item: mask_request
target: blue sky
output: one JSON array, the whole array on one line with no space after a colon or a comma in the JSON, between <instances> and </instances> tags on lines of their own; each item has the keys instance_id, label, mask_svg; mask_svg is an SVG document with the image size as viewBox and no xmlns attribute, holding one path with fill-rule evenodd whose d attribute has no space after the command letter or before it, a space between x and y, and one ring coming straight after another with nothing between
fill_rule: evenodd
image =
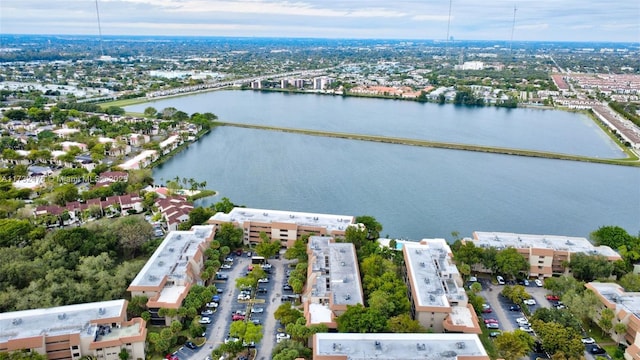
<instances>
[{"instance_id":1,"label":"blue sky","mask_svg":"<svg viewBox=\"0 0 640 360\"><path fill-rule=\"evenodd\" d=\"M98 0L103 35L188 35L211 36L267 36L290 37L442 39L446 39L450 1L413 0L165 0ZM490 0L452 0L449 36L462 40L510 40L515 7L517 7L514 40L640 42L640 0L599 1L587 0L522 0L518 1ZM1 0L0 5L0 33L43 34L98 34L95 0Z\"/></svg>"}]
</instances>

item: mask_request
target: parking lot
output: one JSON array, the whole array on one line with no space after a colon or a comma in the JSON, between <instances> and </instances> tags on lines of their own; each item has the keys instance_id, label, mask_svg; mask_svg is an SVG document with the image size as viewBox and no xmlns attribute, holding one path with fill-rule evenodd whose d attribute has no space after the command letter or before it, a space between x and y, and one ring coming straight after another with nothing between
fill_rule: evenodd
<instances>
[{"instance_id":1,"label":"parking lot","mask_svg":"<svg viewBox=\"0 0 640 360\"><path fill-rule=\"evenodd\" d=\"M211 319L211 324L203 324L206 328L206 344L193 350L187 346L182 347L174 354L180 359L188 359L203 360L210 356L211 351L225 342L229 337L230 326L233 321L233 315L243 314L246 321L254 321L263 327L263 336L262 341L255 345L257 355L256 359L264 360L269 359L276 343L276 335L280 326L273 316L277 308L282 302L281 295L292 295L292 291L283 291L283 285L286 279L286 270L291 261L280 259L272 259L268 261L271 266L268 282L261 282L248 300L237 300L242 290L235 288L235 280L245 275L251 263L251 258L244 254L240 256L231 254L232 262L225 262L232 266L221 268L220 273L227 276L227 280L215 280L216 288L221 289L217 308L211 308L213 314L205 315Z\"/></svg>"},{"instance_id":2,"label":"parking lot","mask_svg":"<svg viewBox=\"0 0 640 360\"><path fill-rule=\"evenodd\" d=\"M499 294L505 285L493 285L489 279L479 279L483 289L479 294L484 298L491 308L491 313L482 313L481 321L487 320L493 322L497 321L499 331L511 331L521 328L518 319L526 318L523 312L514 308L514 303ZM532 297L536 303L535 305L527 305L532 315L539 308L544 307L549 308L557 305L557 302L550 302L546 297L550 292L542 287L536 286L535 282L530 282L528 286L525 286L526 290ZM585 358L589 360L594 360L595 356L589 352L596 344L587 344L585 347ZM534 360L538 358L546 358L545 352L532 352L529 359ZM611 359L607 354L600 354L599 356ZM535 337L535 333L531 330L531 335Z\"/></svg>"}]
</instances>

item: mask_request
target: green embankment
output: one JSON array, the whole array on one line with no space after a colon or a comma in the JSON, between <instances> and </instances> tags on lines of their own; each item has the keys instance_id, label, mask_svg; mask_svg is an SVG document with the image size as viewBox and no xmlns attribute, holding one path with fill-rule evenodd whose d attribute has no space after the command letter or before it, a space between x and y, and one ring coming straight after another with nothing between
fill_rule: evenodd
<instances>
[{"instance_id":1,"label":"green embankment","mask_svg":"<svg viewBox=\"0 0 640 360\"><path fill-rule=\"evenodd\" d=\"M618 159L609 159L540 151L498 147L442 142L423 140L381 136L311 130L281 127L225 122L217 122L218 125L293 133L314 136L318 136L387 143L406 145L459 150L489 153L521 156L554 159L618 165L640 167L640 163L637 156L632 153L626 152L629 157Z\"/></svg>"}]
</instances>

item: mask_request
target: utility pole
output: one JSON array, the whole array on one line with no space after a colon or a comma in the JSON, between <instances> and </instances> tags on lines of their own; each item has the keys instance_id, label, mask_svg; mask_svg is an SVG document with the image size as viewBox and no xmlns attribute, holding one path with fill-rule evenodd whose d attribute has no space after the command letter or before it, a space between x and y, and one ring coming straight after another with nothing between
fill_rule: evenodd
<instances>
[{"instance_id":1,"label":"utility pole","mask_svg":"<svg viewBox=\"0 0 640 360\"><path fill-rule=\"evenodd\" d=\"M452 0L450 0L449 3L448 23L447 26L446 45L446 56L448 59L449 54L450 36L450 26L451 20L452 4Z\"/></svg>"},{"instance_id":2,"label":"utility pole","mask_svg":"<svg viewBox=\"0 0 640 360\"><path fill-rule=\"evenodd\" d=\"M98 0L95 0L95 5L96 9L97 19L99 34L99 42L100 46L101 56L104 56L104 52L102 40L101 24L100 19L99 9L98 4Z\"/></svg>"}]
</instances>

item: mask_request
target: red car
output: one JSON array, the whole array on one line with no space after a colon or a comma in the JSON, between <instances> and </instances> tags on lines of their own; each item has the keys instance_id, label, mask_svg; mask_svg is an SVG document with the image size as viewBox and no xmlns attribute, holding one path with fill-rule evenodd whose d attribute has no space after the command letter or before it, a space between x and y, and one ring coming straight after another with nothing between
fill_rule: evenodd
<instances>
[{"instance_id":1,"label":"red car","mask_svg":"<svg viewBox=\"0 0 640 360\"><path fill-rule=\"evenodd\" d=\"M179 358L174 354L167 354L165 357L165 359L170 360L179 360Z\"/></svg>"},{"instance_id":2,"label":"red car","mask_svg":"<svg viewBox=\"0 0 640 360\"><path fill-rule=\"evenodd\" d=\"M486 308L482 310L482 313L492 313L492 309L490 308Z\"/></svg>"},{"instance_id":3,"label":"red car","mask_svg":"<svg viewBox=\"0 0 640 360\"><path fill-rule=\"evenodd\" d=\"M559 301L560 299L560 297L556 295L547 295L546 298L547 300L552 301Z\"/></svg>"},{"instance_id":4,"label":"red car","mask_svg":"<svg viewBox=\"0 0 640 360\"><path fill-rule=\"evenodd\" d=\"M484 319L484 323L487 324L492 323L496 323L497 325L498 321L497 319Z\"/></svg>"},{"instance_id":5,"label":"red car","mask_svg":"<svg viewBox=\"0 0 640 360\"><path fill-rule=\"evenodd\" d=\"M245 316L237 314L234 314L232 317L232 321L236 321L245 320Z\"/></svg>"}]
</instances>

